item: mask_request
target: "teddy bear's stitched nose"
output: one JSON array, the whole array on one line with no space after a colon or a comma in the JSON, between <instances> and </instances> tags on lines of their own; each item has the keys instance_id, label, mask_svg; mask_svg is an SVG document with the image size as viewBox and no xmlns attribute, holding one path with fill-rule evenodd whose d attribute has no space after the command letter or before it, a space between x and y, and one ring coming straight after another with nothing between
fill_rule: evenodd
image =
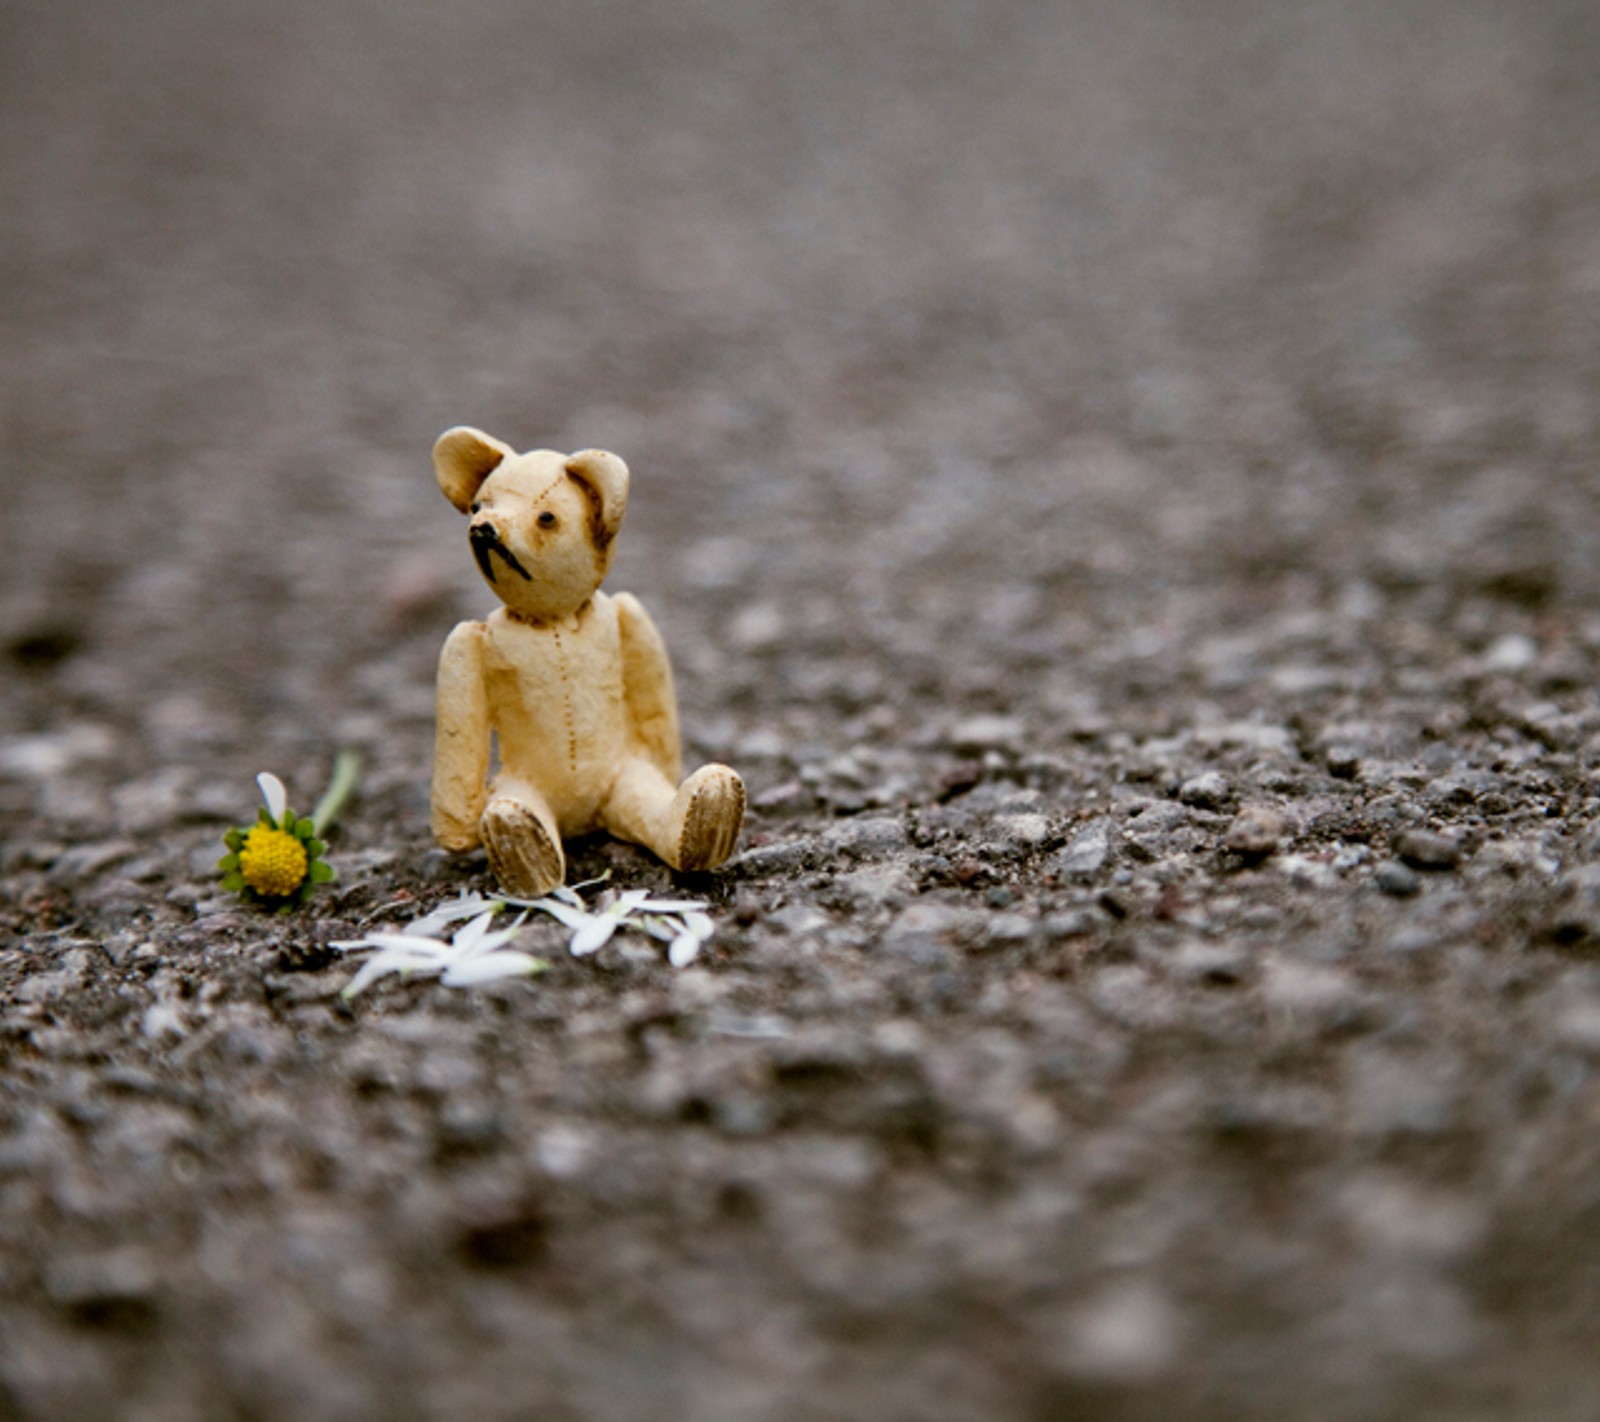
<instances>
[{"instance_id":1,"label":"teddy bear's stitched nose","mask_svg":"<svg viewBox=\"0 0 1600 1422\"><path fill-rule=\"evenodd\" d=\"M529 580L531 576L512 551L501 541L498 531L492 523L482 520L469 524L469 543L474 557L487 580L492 583L496 581L493 559L493 555L497 555L515 572L525 580Z\"/></svg>"}]
</instances>

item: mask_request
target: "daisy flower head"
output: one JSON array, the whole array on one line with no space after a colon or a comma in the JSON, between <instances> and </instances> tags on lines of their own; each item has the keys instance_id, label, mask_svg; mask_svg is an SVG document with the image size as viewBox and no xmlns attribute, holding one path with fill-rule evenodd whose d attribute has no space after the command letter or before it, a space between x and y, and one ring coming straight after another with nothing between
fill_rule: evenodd
<instances>
[{"instance_id":1,"label":"daisy flower head","mask_svg":"<svg viewBox=\"0 0 1600 1422\"><path fill-rule=\"evenodd\" d=\"M331 817L297 817L289 807L284 786L276 776L265 771L256 777L265 803L252 826L230 829L223 838L228 852L217 864L224 888L237 893L247 903L282 912L309 901L317 885L331 881L336 876L333 867L321 859L326 847L320 836L319 818L324 825Z\"/></svg>"}]
</instances>

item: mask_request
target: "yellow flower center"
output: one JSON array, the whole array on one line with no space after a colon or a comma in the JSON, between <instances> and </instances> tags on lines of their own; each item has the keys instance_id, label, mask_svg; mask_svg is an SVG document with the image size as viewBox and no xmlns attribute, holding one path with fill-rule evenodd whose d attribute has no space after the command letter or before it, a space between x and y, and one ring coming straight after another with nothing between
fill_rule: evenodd
<instances>
[{"instance_id":1,"label":"yellow flower center","mask_svg":"<svg viewBox=\"0 0 1600 1422\"><path fill-rule=\"evenodd\" d=\"M306 876L308 864L306 849L300 839L278 828L259 824L248 833L239 855L240 873L251 889L265 897L285 897L299 889Z\"/></svg>"}]
</instances>

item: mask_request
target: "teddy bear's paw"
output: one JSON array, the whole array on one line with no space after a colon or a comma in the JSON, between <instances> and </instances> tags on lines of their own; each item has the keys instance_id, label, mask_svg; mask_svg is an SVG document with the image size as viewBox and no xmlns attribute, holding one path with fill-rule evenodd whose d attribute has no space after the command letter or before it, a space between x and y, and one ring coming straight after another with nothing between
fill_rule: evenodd
<instances>
[{"instance_id":1,"label":"teddy bear's paw","mask_svg":"<svg viewBox=\"0 0 1600 1422\"><path fill-rule=\"evenodd\" d=\"M559 842L538 814L526 803L502 796L490 802L480 822L480 830L491 868L500 886L513 897L534 898L542 896L560 885L565 875L564 857Z\"/></svg>"},{"instance_id":2,"label":"teddy bear's paw","mask_svg":"<svg viewBox=\"0 0 1600 1422\"><path fill-rule=\"evenodd\" d=\"M736 772L724 765L712 764L701 768L686 780L677 792L676 801L682 816L677 842L676 867L686 871L706 870L722 864L732 853L744 815L745 793L742 781Z\"/></svg>"}]
</instances>

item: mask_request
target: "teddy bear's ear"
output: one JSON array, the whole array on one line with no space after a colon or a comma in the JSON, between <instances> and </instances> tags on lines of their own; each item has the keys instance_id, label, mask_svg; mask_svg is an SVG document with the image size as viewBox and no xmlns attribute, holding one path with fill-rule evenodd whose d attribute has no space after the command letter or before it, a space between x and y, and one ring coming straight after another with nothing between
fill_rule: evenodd
<instances>
[{"instance_id":1,"label":"teddy bear's ear","mask_svg":"<svg viewBox=\"0 0 1600 1422\"><path fill-rule=\"evenodd\" d=\"M595 504L594 531L596 547L605 548L616 535L625 512L629 482L629 470L621 458L604 450L590 449L571 454L565 465L567 473L582 483L592 496Z\"/></svg>"},{"instance_id":2,"label":"teddy bear's ear","mask_svg":"<svg viewBox=\"0 0 1600 1422\"><path fill-rule=\"evenodd\" d=\"M516 453L509 446L472 427L458 426L444 432L436 441L433 451L433 460L437 481L444 494L459 512L468 513L480 485L505 458Z\"/></svg>"}]
</instances>

